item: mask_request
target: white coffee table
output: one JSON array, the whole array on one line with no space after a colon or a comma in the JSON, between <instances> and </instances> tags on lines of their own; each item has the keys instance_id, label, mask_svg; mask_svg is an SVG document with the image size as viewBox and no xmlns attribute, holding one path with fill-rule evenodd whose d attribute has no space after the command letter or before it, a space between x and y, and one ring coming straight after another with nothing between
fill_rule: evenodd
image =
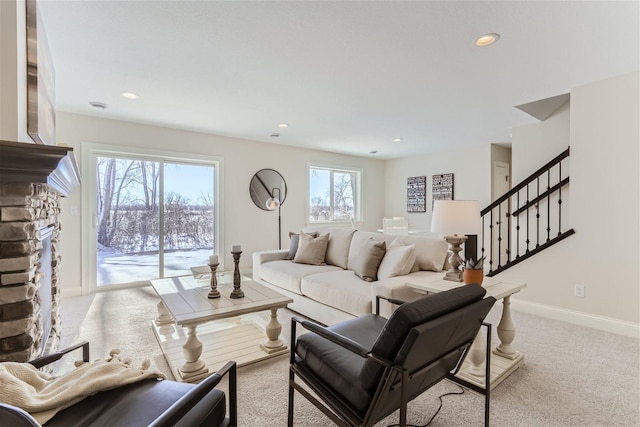
<instances>
[{"instance_id":1,"label":"white coffee table","mask_svg":"<svg viewBox=\"0 0 640 427\"><path fill-rule=\"evenodd\" d=\"M154 280L150 282L161 300L158 304L159 315L152 323L155 334L174 375L178 381L195 382L209 375L209 366L216 368L228 360L235 360L239 367L289 352L286 343L280 336L282 327L277 318L277 309L286 308L293 300L252 280L243 278L241 284L245 297L236 299L228 298L233 288L231 276L223 276L218 282L218 289L222 296L216 299L206 298L210 289L208 282L198 281L191 277L183 277ZM270 310L271 314L269 322L264 325L264 321L253 313Z\"/></svg>"},{"instance_id":2,"label":"white coffee table","mask_svg":"<svg viewBox=\"0 0 640 427\"><path fill-rule=\"evenodd\" d=\"M524 354L512 348L512 343L516 334L516 329L511 315L510 304L511 295L518 292L526 287L526 283L508 282L502 281L489 277L484 277L482 286L486 289L486 297L492 296L497 300L502 299L502 312L500 321L496 329L500 343L492 350L491 365L491 390L506 378L524 362ZM458 375L480 387L485 387L485 359L486 342L479 332L468 354ZM424 294L441 292L460 286L477 286L439 279L435 279L431 281L417 281L407 282L406 286Z\"/></svg>"}]
</instances>

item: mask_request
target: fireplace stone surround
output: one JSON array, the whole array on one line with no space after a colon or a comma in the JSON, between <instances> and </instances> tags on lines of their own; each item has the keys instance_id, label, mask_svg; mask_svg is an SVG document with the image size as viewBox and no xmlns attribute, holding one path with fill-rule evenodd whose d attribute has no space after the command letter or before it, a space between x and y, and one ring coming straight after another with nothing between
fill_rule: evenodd
<instances>
[{"instance_id":1,"label":"fireplace stone surround","mask_svg":"<svg viewBox=\"0 0 640 427\"><path fill-rule=\"evenodd\" d=\"M79 184L79 175L72 148L5 141L0 141L0 361L27 361L57 349L61 330L59 307L60 295L60 237L61 233L60 216L60 198L69 195L73 188Z\"/></svg>"}]
</instances>

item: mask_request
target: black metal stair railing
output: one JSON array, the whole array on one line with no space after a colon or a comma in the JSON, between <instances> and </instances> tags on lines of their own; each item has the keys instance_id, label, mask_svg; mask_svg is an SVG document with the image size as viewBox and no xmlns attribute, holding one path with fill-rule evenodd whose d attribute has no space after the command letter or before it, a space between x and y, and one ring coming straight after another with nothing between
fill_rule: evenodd
<instances>
[{"instance_id":1,"label":"black metal stair railing","mask_svg":"<svg viewBox=\"0 0 640 427\"><path fill-rule=\"evenodd\" d=\"M570 153L569 147L565 151L539 169L481 211L482 222L481 255L487 257L489 268L487 276L493 276L547 248L576 232L566 226L567 215L562 216L563 202L563 190L569 183L567 159ZM568 187L565 191L566 198Z\"/></svg>"}]
</instances>

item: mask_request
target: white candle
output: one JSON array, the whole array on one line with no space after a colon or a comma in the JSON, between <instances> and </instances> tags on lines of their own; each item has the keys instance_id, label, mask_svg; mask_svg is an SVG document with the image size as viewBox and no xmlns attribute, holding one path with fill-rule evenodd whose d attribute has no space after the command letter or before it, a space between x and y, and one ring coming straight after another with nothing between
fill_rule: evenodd
<instances>
[{"instance_id":1,"label":"white candle","mask_svg":"<svg viewBox=\"0 0 640 427\"><path fill-rule=\"evenodd\" d=\"M241 245L233 245L232 248L232 252L241 252Z\"/></svg>"},{"instance_id":2,"label":"white candle","mask_svg":"<svg viewBox=\"0 0 640 427\"><path fill-rule=\"evenodd\" d=\"M210 256L209 257L209 264L218 264L219 262L218 256L216 255L212 255Z\"/></svg>"}]
</instances>

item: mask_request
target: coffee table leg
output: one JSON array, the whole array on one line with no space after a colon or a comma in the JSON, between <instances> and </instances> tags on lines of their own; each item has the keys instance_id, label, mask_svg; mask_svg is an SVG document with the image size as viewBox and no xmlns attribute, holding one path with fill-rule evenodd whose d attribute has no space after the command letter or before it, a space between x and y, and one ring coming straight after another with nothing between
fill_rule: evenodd
<instances>
[{"instance_id":1,"label":"coffee table leg","mask_svg":"<svg viewBox=\"0 0 640 427\"><path fill-rule=\"evenodd\" d=\"M158 315L155 320L155 324L159 326L164 325L171 323L175 322L174 321L170 313L162 301L160 301L157 305Z\"/></svg>"},{"instance_id":2,"label":"coffee table leg","mask_svg":"<svg viewBox=\"0 0 640 427\"><path fill-rule=\"evenodd\" d=\"M265 330L267 337L267 339L263 345L261 346L266 352L271 353L278 351L286 350L287 348L284 342L280 339L280 335L282 330L282 326L279 322L277 318L277 310L275 307L274 309L270 309L271 313L270 319L266 326Z\"/></svg>"},{"instance_id":3,"label":"coffee table leg","mask_svg":"<svg viewBox=\"0 0 640 427\"><path fill-rule=\"evenodd\" d=\"M183 353L186 362L179 369L181 375L183 379L187 379L199 375L208 373L208 369L200 358L203 346L201 341L197 338L196 331L197 326L193 325L194 326L186 326L188 338L183 346Z\"/></svg>"}]
</instances>

